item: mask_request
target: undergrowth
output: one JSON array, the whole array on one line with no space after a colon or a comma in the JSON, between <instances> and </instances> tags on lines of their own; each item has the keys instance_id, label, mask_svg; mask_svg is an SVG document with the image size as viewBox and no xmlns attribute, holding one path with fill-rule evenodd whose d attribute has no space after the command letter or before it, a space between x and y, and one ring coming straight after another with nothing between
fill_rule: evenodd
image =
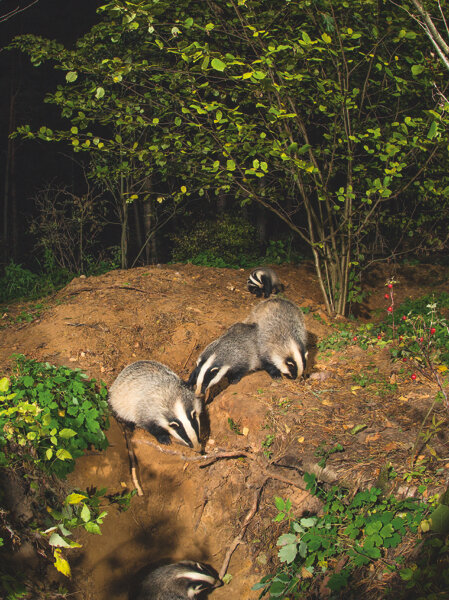
<instances>
[{"instance_id":1,"label":"undergrowth","mask_svg":"<svg viewBox=\"0 0 449 600\"><path fill-rule=\"evenodd\" d=\"M277 542L280 565L274 575L265 576L253 589L262 591L259 598L290 599L326 597L333 598L365 598L372 579L382 582L383 598L438 598L449 583L448 541L441 526L439 513L449 509L444 503L437 504L437 499L428 504L413 498L400 500L392 496L384 496L380 488L374 488L354 494L336 487L326 490L318 486L315 475L306 474L307 489L322 501L323 507L319 515L295 518L290 500L275 498L278 514L273 521L287 524L288 531L279 536ZM420 552L412 552L417 545Z\"/></svg>"},{"instance_id":2,"label":"undergrowth","mask_svg":"<svg viewBox=\"0 0 449 600\"><path fill-rule=\"evenodd\" d=\"M82 455L86 448L91 447L101 450L108 446L104 431L109 425L105 386L87 378L81 371L36 362L19 355L16 359L13 374L0 380L0 598L65 597L60 589L55 596L48 596L47 592L51 587L49 581L26 577L13 563L14 554L25 543L31 544L38 555L45 558L66 576L70 576L70 566L66 556L69 549L81 547L72 537L72 532L80 527L93 534L101 534L100 526L107 513L104 508L114 501L120 508L126 508L132 493L106 496L106 490L67 490L63 480L74 467L76 458Z\"/></svg>"}]
</instances>

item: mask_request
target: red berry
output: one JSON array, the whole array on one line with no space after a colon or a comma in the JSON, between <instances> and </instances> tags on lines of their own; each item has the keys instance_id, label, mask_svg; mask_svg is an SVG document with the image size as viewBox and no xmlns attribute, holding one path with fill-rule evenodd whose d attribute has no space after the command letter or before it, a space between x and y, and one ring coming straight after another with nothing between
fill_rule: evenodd
<instances>
[{"instance_id":1,"label":"red berry","mask_svg":"<svg viewBox=\"0 0 449 600\"><path fill-rule=\"evenodd\" d=\"M388 286L389 289L392 289L393 288L393 284L391 283L389 283Z\"/></svg>"},{"instance_id":2,"label":"red berry","mask_svg":"<svg viewBox=\"0 0 449 600\"><path fill-rule=\"evenodd\" d=\"M384 296L385 299L389 299L390 297L390 296L387 292Z\"/></svg>"},{"instance_id":3,"label":"red berry","mask_svg":"<svg viewBox=\"0 0 449 600\"><path fill-rule=\"evenodd\" d=\"M357 341L358 337L357 339L357 336L354 336L353 339L355 341Z\"/></svg>"},{"instance_id":4,"label":"red berry","mask_svg":"<svg viewBox=\"0 0 449 600\"><path fill-rule=\"evenodd\" d=\"M435 334L436 330L433 326L430 330L430 334L433 334L431 335Z\"/></svg>"},{"instance_id":5,"label":"red berry","mask_svg":"<svg viewBox=\"0 0 449 600\"><path fill-rule=\"evenodd\" d=\"M415 373L414 372L411 376L411 378L413 381L416 380L417 377Z\"/></svg>"},{"instance_id":6,"label":"red berry","mask_svg":"<svg viewBox=\"0 0 449 600\"><path fill-rule=\"evenodd\" d=\"M419 339L419 343L420 341L422 344L423 340L423 337L420 337Z\"/></svg>"},{"instance_id":7,"label":"red berry","mask_svg":"<svg viewBox=\"0 0 449 600\"><path fill-rule=\"evenodd\" d=\"M399 336L399 341L403 341L403 336Z\"/></svg>"},{"instance_id":8,"label":"red berry","mask_svg":"<svg viewBox=\"0 0 449 600\"><path fill-rule=\"evenodd\" d=\"M405 316L404 314L402 317L402 321L403 319L405 321L407 318L406 314Z\"/></svg>"},{"instance_id":9,"label":"red berry","mask_svg":"<svg viewBox=\"0 0 449 600\"><path fill-rule=\"evenodd\" d=\"M393 307L391 306L389 306L387 310L389 311L387 312L392 312L393 311Z\"/></svg>"},{"instance_id":10,"label":"red berry","mask_svg":"<svg viewBox=\"0 0 449 600\"><path fill-rule=\"evenodd\" d=\"M380 334L378 334L377 339L382 339L382 335Z\"/></svg>"},{"instance_id":11,"label":"red berry","mask_svg":"<svg viewBox=\"0 0 449 600\"><path fill-rule=\"evenodd\" d=\"M404 356L402 360L404 361L402 362L404 362L408 361L407 360L406 356L405 358Z\"/></svg>"}]
</instances>

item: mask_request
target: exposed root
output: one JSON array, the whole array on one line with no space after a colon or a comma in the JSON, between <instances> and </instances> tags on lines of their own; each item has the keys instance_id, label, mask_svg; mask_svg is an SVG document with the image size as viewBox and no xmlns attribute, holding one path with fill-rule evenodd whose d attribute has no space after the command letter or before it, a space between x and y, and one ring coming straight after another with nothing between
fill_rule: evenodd
<instances>
[{"instance_id":1,"label":"exposed root","mask_svg":"<svg viewBox=\"0 0 449 600\"><path fill-rule=\"evenodd\" d=\"M266 477L256 491L252 505L245 518L239 533L231 543L227 551L220 570L219 573L219 578L222 579L226 573L233 553L241 542L248 526L251 521L256 514L258 509L260 499L263 489L269 478L270 477Z\"/></svg>"}]
</instances>

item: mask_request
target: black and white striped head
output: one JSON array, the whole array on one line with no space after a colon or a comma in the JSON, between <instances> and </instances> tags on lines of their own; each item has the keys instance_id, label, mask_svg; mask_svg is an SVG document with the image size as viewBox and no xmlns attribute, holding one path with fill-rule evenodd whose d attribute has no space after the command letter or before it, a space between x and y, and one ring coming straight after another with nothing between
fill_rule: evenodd
<instances>
[{"instance_id":1,"label":"black and white striped head","mask_svg":"<svg viewBox=\"0 0 449 600\"><path fill-rule=\"evenodd\" d=\"M201 450L200 433L200 417L202 410L202 403L186 386L182 396L176 399L172 407L164 412L161 420L159 423L169 434L182 443L197 451Z\"/></svg>"},{"instance_id":2,"label":"black and white striped head","mask_svg":"<svg viewBox=\"0 0 449 600\"><path fill-rule=\"evenodd\" d=\"M272 362L279 370L283 375L290 379L296 379L302 375L305 370L308 353L305 349L304 345L296 342L291 338L288 343L282 348L282 352L273 352L270 358Z\"/></svg>"},{"instance_id":3,"label":"black and white striped head","mask_svg":"<svg viewBox=\"0 0 449 600\"><path fill-rule=\"evenodd\" d=\"M192 561L184 561L164 566L158 568L149 574L142 583L141 590L137 600L192 600L196 598L204 592L209 592L215 588L223 585L215 571L206 564Z\"/></svg>"},{"instance_id":4,"label":"black and white striped head","mask_svg":"<svg viewBox=\"0 0 449 600\"><path fill-rule=\"evenodd\" d=\"M198 360L197 365L191 374L187 384L194 388L196 396L204 395L208 389L222 380L231 369L231 364L224 364L220 361L215 352L213 352L207 357L200 356Z\"/></svg>"},{"instance_id":5,"label":"black and white striped head","mask_svg":"<svg viewBox=\"0 0 449 600\"><path fill-rule=\"evenodd\" d=\"M273 293L277 293L283 291L284 287L280 282L279 278L275 272L270 268L265 268L261 267L253 270L250 275L247 281L247 287L249 291L259 297L263 294L266 299Z\"/></svg>"}]
</instances>

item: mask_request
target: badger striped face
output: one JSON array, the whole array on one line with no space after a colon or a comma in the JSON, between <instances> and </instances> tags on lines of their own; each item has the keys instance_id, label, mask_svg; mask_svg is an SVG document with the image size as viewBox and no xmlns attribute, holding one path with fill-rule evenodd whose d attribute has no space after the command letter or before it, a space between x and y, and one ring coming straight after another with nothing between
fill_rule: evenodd
<instances>
[{"instance_id":1,"label":"badger striped face","mask_svg":"<svg viewBox=\"0 0 449 600\"><path fill-rule=\"evenodd\" d=\"M212 353L206 361L200 361L195 370L192 374L188 382L195 387L195 394L198 396L204 395L207 390L221 380L232 367L229 365L221 365L216 363L216 354Z\"/></svg>"},{"instance_id":2,"label":"badger striped face","mask_svg":"<svg viewBox=\"0 0 449 600\"><path fill-rule=\"evenodd\" d=\"M199 417L200 409L192 407L191 410L187 409L180 398L175 402L173 413L167 416L167 422L164 426L172 436L181 442L198 451L201 449L200 434L200 424Z\"/></svg>"},{"instance_id":3,"label":"badger striped face","mask_svg":"<svg viewBox=\"0 0 449 600\"><path fill-rule=\"evenodd\" d=\"M185 570L180 571L176 578L177 579L186 579L188 591L187 594L189 599L193 599L197 597L197 595L204 591L209 590L215 587L219 587L223 583L213 575L205 566L200 563L194 563L191 565L187 563Z\"/></svg>"},{"instance_id":4,"label":"badger striped face","mask_svg":"<svg viewBox=\"0 0 449 600\"><path fill-rule=\"evenodd\" d=\"M271 358L272 361L282 374L288 378L295 379L303 374L305 369L308 352L304 351L304 347L299 345L293 340L291 340L288 346L289 355L285 358L278 355L273 355Z\"/></svg>"}]
</instances>

